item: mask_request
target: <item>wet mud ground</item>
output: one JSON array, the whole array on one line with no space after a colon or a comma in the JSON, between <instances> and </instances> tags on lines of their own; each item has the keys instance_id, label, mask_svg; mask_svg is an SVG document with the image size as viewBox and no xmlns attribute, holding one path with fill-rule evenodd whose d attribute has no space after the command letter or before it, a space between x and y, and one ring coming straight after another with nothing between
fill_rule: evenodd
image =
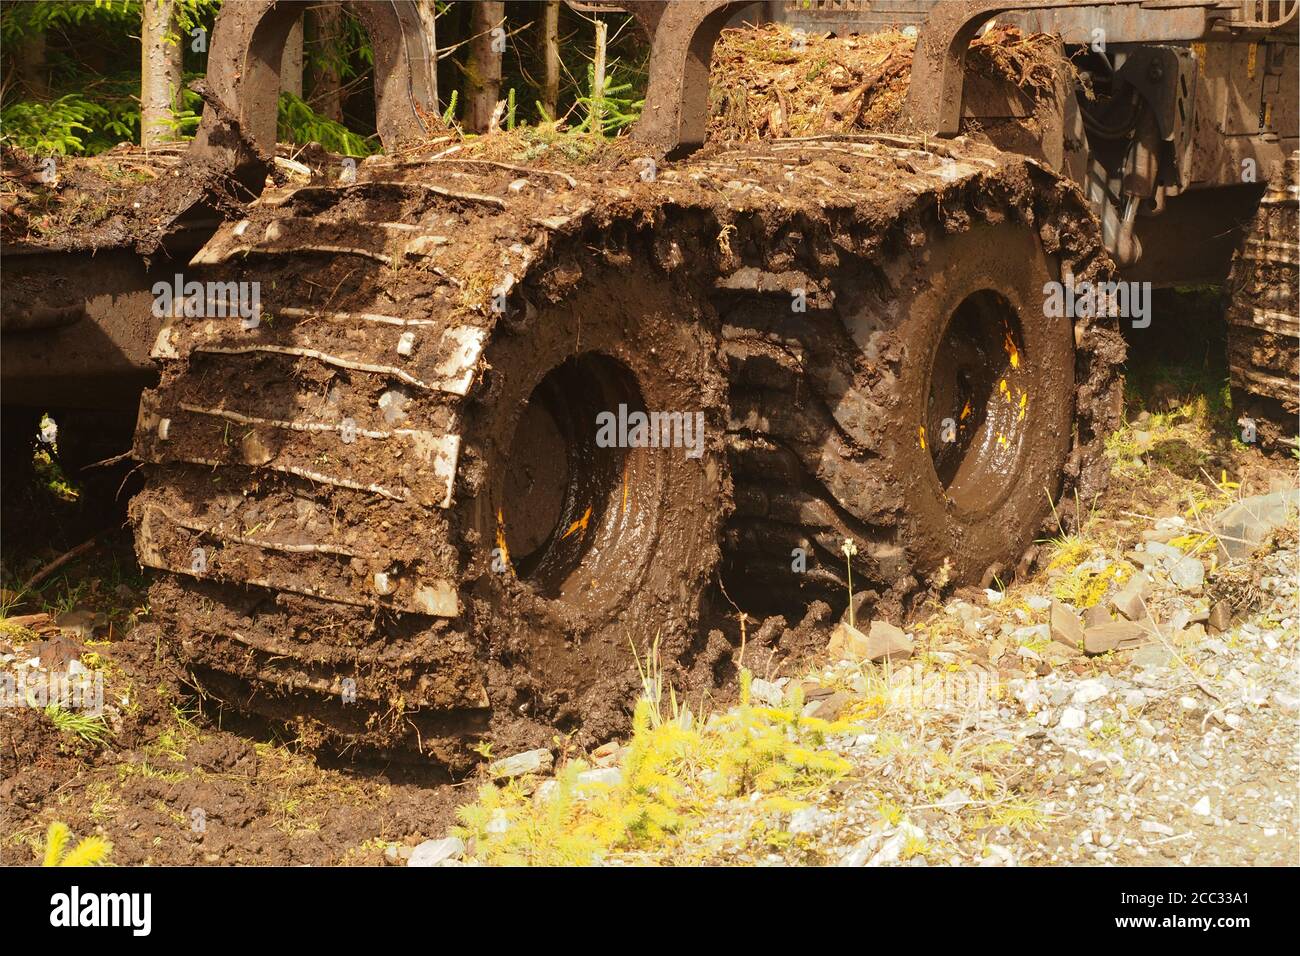
<instances>
[{"instance_id":1,"label":"wet mud ground","mask_svg":"<svg viewBox=\"0 0 1300 956\"><path fill-rule=\"evenodd\" d=\"M24 708L0 710L0 864L32 864L48 824L63 820L78 837L99 832L112 842L115 864L383 864L385 848L442 836L459 805L473 799L480 778L449 779L445 772L324 753L300 734L250 721L207 700L148 625L147 578L136 564L124 514L113 514L93 493L78 500L76 487L47 460L38 460L36 480L17 489L6 480L3 502L4 619L0 624L0 659L6 669L33 656L56 667L74 659L104 679L106 705L102 733L58 726L43 710ZM1150 459L1151 481L1119 480L1093 508L1093 521L1124 523L1133 512L1159 516L1177 505L1159 498L1162 481L1196 482L1198 474L1228 475L1248 493L1294 476L1294 463L1233 443L1222 396L1225 376L1216 334L1217 294L1204 292L1167 298L1162 304L1197 327L1198 336L1131 338L1127 419L1198 403L1222 428L1214 444L1198 448L1170 438ZM826 664L825 646L838 612L816 603L803 622L755 615L746 620L747 662L763 657L765 673L795 674ZM711 599L711 612L700 625L736 646L741 638L737 609L720 590ZM65 551L93 537L93 548L53 572L20 602L13 601L15 587ZM713 675L712 705L725 708L736 698L735 669L724 662ZM558 757L577 756L561 735L552 742Z\"/></svg>"}]
</instances>

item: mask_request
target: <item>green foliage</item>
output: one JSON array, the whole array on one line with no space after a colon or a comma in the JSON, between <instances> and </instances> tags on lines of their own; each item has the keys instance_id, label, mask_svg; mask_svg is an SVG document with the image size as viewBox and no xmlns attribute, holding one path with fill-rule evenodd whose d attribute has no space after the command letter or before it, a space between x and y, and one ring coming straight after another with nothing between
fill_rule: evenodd
<instances>
[{"instance_id":1,"label":"green foliage","mask_svg":"<svg viewBox=\"0 0 1300 956\"><path fill-rule=\"evenodd\" d=\"M449 126L453 124L458 103L458 90L453 90L447 107L443 114L443 123Z\"/></svg>"},{"instance_id":2,"label":"green foliage","mask_svg":"<svg viewBox=\"0 0 1300 956\"><path fill-rule=\"evenodd\" d=\"M60 732L77 738L94 746L101 746L111 735L108 725L102 716L96 716L67 710L52 704L43 710L46 716Z\"/></svg>"},{"instance_id":3,"label":"green foliage","mask_svg":"<svg viewBox=\"0 0 1300 956\"><path fill-rule=\"evenodd\" d=\"M49 826L42 855L42 865L46 867L73 867L105 865L112 849L112 844L100 836L90 836L80 841L76 846L69 850L72 834L67 825L56 820Z\"/></svg>"},{"instance_id":4,"label":"green foliage","mask_svg":"<svg viewBox=\"0 0 1300 956\"><path fill-rule=\"evenodd\" d=\"M750 689L752 674L747 670L741 670L741 705L719 718L716 729L720 742L718 768L724 791L733 796L745 795L753 791L803 790L846 773L850 766L846 760L824 749L826 735L834 733L847 733L850 725L801 716L803 702L799 694L787 707L755 707L751 700Z\"/></svg>"},{"instance_id":5,"label":"green foliage","mask_svg":"<svg viewBox=\"0 0 1300 956\"><path fill-rule=\"evenodd\" d=\"M764 808L782 813L800 805L798 799L848 772L849 762L824 748L827 734L852 732L850 725L799 716L803 701L796 695L786 708L755 707L749 698L750 672L741 671L741 705L702 723L680 704L670 689L664 700L662 678L652 659L641 675L646 692L634 710L632 733L617 784L581 778L588 765L578 760L565 765L545 792L532 797L528 784L515 781L502 788L489 783L480 789L477 802L458 809L460 837L473 841L475 855L485 863L508 865L581 865L595 863L614 852L659 849L676 840L719 796L733 798L762 792Z\"/></svg>"},{"instance_id":6,"label":"green foliage","mask_svg":"<svg viewBox=\"0 0 1300 956\"><path fill-rule=\"evenodd\" d=\"M39 156L80 154L86 152L87 134L95 134L97 127L103 127L110 119L109 110L79 94L68 94L50 102L20 101L7 105L0 112L0 137L3 141Z\"/></svg>"},{"instance_id":7,"label":"green foliage","mask_svg":"<svg viewBox=\"0 0 1300 956\"><path fill-rule=\"evenodd\" d=\"M281 92L279 103L277 137L282 141L304 144L310 142L317 142L330 151L359 158L378 152L379 147L374 141L354 133L341 124L318 114L303 100L291 93Z\"/></svg>"},{"instance_id":8,"label":"green foliage","mask_svg":"<svg viewBox=\"0 0 1300 956\"><path fill-rule=\"evenodd\" d=\"M221 0L175 0L173 7L173 24L175 31L168 34L167 38L168 42L179 42L188 45L191 37L191 31L212 22L220 6ZM123 6L131 6L138 7L136 0L123 0ZM97 3L103 2L111 6L114 0L96 0Z\"/></svg>"},{"instance_id":9,"label":"green foliage","mask_svg":"<svg viewBox=\"0 0 1300 956\"><path fill-rule=\"evenodd\" d=\"M374 66L374 54L368 36L359 19L344 6L340 32L335 43L325 44L316 39L307 38L303 50L305 67L313 74L330 73L337 77L340 84L345 86L359 77L358 66L363 70Z\"/></svg>"},{"instance_id":10,"label":"green foliage","mask_svg":"<svg viewBox=\"0 0 1300 956\"><path fill-rule=\"evenodd\" d=\"M604 136L615 135L635 122L639 118L645 99L635 100L627 95L632 89L632 83L615 78L620 69L612 62L608 68L603 90L597 90L594 65L588 63L586 93L577 99L577 105L583 115L582 121L575 126L575 130L597 133ZM600 129L593 129L597 111L601 116Z\"/></svg>"},{"instance_id":11,"label":"green foliage","mask_svg":"<svg viewBox=\"0 0 1300 956\"><path fill-rule=\"evenodd\" d=\"M9 3L0 8L0 40L6 44L15 42L32 33L84 28L94 25L139 27L140 11L138 0L125 1L115 3L110 0L95 0L91 3L84 0L36 0L36 2Z\"/></svg>"}]
</instances>

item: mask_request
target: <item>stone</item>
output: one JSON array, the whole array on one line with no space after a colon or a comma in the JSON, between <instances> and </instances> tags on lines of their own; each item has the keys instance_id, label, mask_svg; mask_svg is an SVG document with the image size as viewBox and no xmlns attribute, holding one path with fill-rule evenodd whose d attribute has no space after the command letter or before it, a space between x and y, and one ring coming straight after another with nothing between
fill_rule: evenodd
<instances>
[{"instance_id":1,"label":"stone","mask_svg":"<svg viewBox=\"0 0 1300 956\"><path fill-rule=\"evenodd\" d=\"M791 813L787 831L793 835L813 833L831 820L831 814L817 807L802 807Z\"/></svg>"},{"instance_id":2,"label":"stone","mask_svg":"<svg viewBox=\"0 0 1300 956\"><path fill-rule=\"evenodd\" d=\"M1208 817L1211 813L1210 799L1206 796L1201 798L1198 802L1191 807L1191 811L1199 816Z\"/></svg>"},{"instance_id":3,"label":"stone","mask_svg":"<svg viewBox=\"0 0 1300 956\"><path fill-rule=\"evenodd\" d=\"M622 770L617 767L606 767L586 770L578 774L577 779L578 784L590 785L594 784L611 787L616 786L622 782Z\"/></svg>"},{"instance_id":4,"label":"stone","mask_svg":"<svg viewBox=\"0 0 1300 956\"><path fill-rule=\"evenodd\" d=\"M1158 644L1151 644L1134 650L1131 660L1135 665L1145 668L1170 667L1175 666L1177 658L1162 645Z\"/></svg>"},{"instance_id":5,"label":"stone","mask_svg":"<svg viewBox=\"0 0 1300 956\"><path fill-rule=\"evenodd\" d=\"M771 707L781 707L784 697L782 689L773 683L759 678L752 678L750 692L753 700Z\"/></svg>"},{"instance_id":6,"label":"stone","mask_svg":"<svg viewBox=\"0 0 1300 956\"><path fill-rule=\"evenodd\" d=\"M1112 651L1136 647L1148 640L1150 632L1130 621L1115 621L1111 623L1085 629L1084 636L1084 651L1094 656Z\"/></svg>"},{"instance_id":7,"label":"stone","mask_svg":"<svg viewBox=\"0 0 1300 956\"><path fill-rule=\"evenodd\" d=\"M82 608L76 608L57 616L55 623L60 630L71 637L82 640L90 640L94 638L96 630L107 627L109 622L107 617L104 613Z\"/></svg>"},{"instance_id":8,"label":"stone","mask_svg":"<svg viewBox=\"0 0 1300 956\"><path fill-rule=\"evenodd\" d=\"M898 862L902 852L909 840L924 841L925 836L923 829L903 820L896 832L886 840L880 848L865 865L869 867L876 867Z\"/></svg>"},{"instance_id":9,"label":"stone","mask_svg":"<svg viewBox=\"0 0 1300 956\"><path fill-rule=\"evenodd\" d=\"M1082 727L1086 720L1086 714L1082 709L1075 707L1067 707L1062 712L1059 720L1057 726L1062 729L1077 729Z\"/></svg>"},{"instance_id":10,"label":"stone","mask_svg":"<svg viewBox=\"0 0 1300 956\"><path fill-rule=\"evenodd\" d=\"M1287 523L1289 513L1300 507L1300 489L1292 488L1287 490L1243 499L1220 512L1213 520L1221 558L1230 561L1249 556L1268 536L1272 530Z\"/></svg>"},{"instance_id":11,"label":"stone","mask_svg":"<svg viewBox=\"0 0 1300 956\"><path fill-rule=\"evenodd\" d=\"M957 811L972 802L969 795L961 789L953 789L937 802L938 807L943 810L951 813Z\"/></svg>"},{"instance_id":12,"label":"stone","mask_svg":"<svg viewBox=\"0 0 1300 956\"><path fill-rule=\"evenodd\" d=\"M1272 704L1283 712L1290 714L1295 714L1300 708L1300 697L1281 691L1273 691L1271 695Z\"/></svg>"},{"instance_id":13,"label":"stone","mask_svg":"<svg viewBox=\"0 0 1300 956\"><path fill-rule=\"evenodd\" d=\"M878 661L904 659L913 655L914 643L903 630L882 620L874 620L866 634L844 622L837 625L832 634L827 650L833 659L864 660Z\"/></svg>"},{"instance_id":14,"label":"stone","mask_svg":"<svg viewBox=\"0 0 1300 956\"><path fill-rule=\"evenodd\" d=\"M837 865L843 867L863 867L871 857L872 852L880 837L880 833L873 833L860 840L841 857Z\"/></svg>"},{"instance_id":15,"label":"stone","mask_svg":"<svg viewBox=\"0 0 1300 956\"><path fill-rule=\"evenodd\" d=\"M1084 629L1112 623L1114 619L1107 608L1102 604L1098 604L1084 610L1083 619Z\"/></svg>"},{"instance_id":16,"label":"stone","mask_svg":"<svg viewBox=\"0 0 1300 956\"><path fill-rule=\"evenodd\" d=\"M1173 828L1167 825L1154 821L1143 821L1140 826L1141 832L1151 833L1166 836L1172 836L1175 832Z\"/></svg>"},{"instance_id":17,"label":"stone","mask_svg":"<svg viewBox=\"0 0 1300 956\"><path fill-rule=\"evenodd\" d=\"M1223 632L1230 628L1233 616L1231 605L1227 601L1220 600L1210 609L1207 623L1212 632Z\"/></svg>"},{"instance_id":18,"label":"stone","mask_svg":"<svg viewBox=\"0 0 1300 956\"><path fill-rule=\"evenodd\" d=\"M624 748L616 741L610 741L591 751L590 756L592 764L597 767L608 767L617 765L623 757Z\"/></svg>"},{"instance_id":19,"label":"stone","mask_svg":"<svg viewBox=\"0 0 1300 956\"><path fill-rule=\"evenodd\" d=\"M407 863L407 867L429 867L436 866L444 861L462 856L465 851L465 845L462 840L456 837L449 837L439 840L431 840L422 842L414 848Z\"/></svg>"},{"instance_id":20,"label":"stone","mask_svg":"<svg viewBox=\"0 0 1300 956\"><path fill-rule=\"evenodd\" d=\"M489 767L490 775L495 778L512 778L530 774L544 773L551 769L554 759L549 749L541 748L524 752L493 762Z\"/></svg>"},{"instance_id":21,"label":"stone","mask_svg":"<svg viewBox=\"0 0 1300 956\"><path fill-rule=\"evenodd\" d=\"M1110 604L1118 611L1131 621L1142 620L1146 618L1145 601L1150 594L1151 588L1151 580L1144 571L1133 575L1119 592L1111 598Z\"/></svg>"},{"instance_id":22,"label":"stone","mask_svg":"<svg viewBox=\"0 0 1300 956\"><path fill-rule=\"evenodd\" d=\"M1081 681L1077 684L1071 697L1071 703L1077 706L1085 705L1097 701L1109 695L1109 689L1098 679L1088 679Z\"/></svg>"},{"instance_id":23,"label":"stone","mask_svg":"<svg viewBox=\"0 0 1300 956\"><path fill-rule=\"evenodd\" d=\"M1184 556L1171 564L1168 568L1169 578L1181 591L1197 591L1204 585L1205 569L1200 560L1190 556Z\"/></svg>"},{"instance_id":24,"label":"stone","mask_svg":"<svg viewBox=\"0 0 1300 956\"><path fill-rule=\"evenodd\" d=\"M816 705L807 716L829 721L833 721L846 706L853 701L853 696L845 692L835 692L829 696L815 702Z\"/></svg>"},{"instance_id":25,"label":"stone","mask_svg":"<svg viewBox=\"0 0 1300 956\"><path fill-rule=\"evenodd\" d=\"M1139 565L1145 571L1151 570L1159 565L1159 560L1155 555L1144 551L1131 550L1124 553L1124 558L1131 563Z\"/></svg>"},{"instance_id":26,"label":"stone","mask_svg":"<svg viewBox=\"0 0 1300 956\"><path fill-rule=\"evenodd\" d=\"M533 795L534 804L538 806L543 806L559 795L560 791L559 782L554 779L548 779L541 782L538 786Z\"/></svg>"},{"instance_id":27,"label":"stone","mask_svg":"<svg viewBox=\"0 0 1300 956\"><path fill-rule=\"evenodd\" d=\"M1067 606L1056 601L1052 601L1050 608L1050 636L1053 641L1078 651L1082 646L1084 635L1084 627L1077 614Z\"/></svg>"}]
</instances>

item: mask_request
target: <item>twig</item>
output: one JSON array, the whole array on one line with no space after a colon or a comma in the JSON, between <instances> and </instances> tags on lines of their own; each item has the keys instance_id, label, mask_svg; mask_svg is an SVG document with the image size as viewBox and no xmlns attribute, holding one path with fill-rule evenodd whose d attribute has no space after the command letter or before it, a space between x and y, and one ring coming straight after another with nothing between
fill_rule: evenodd
<instances>
[{"instance_id":1,"label":"twig","mask_svg":"<svg viewBox=\"0 0 1300 956\"><path fill-rule=\"evenodd\" d=\"M1139 593L1138 598L1148 621L1151 625L1152 632L1170 653L1188 673L1192 680L1201 691L1217 702L1222 703L1222 698L1205 684L1191 669L1184 659L1163 635L1158 624L1152 615L1143 597Z\"/></svg>"},{"instance_id":2,"label":"twig","mask_svg":"<svg viewBox=\"0 0 1300 956\"><path fill-rule=\"evenodd\" d=\"M22 585L21 591L28 591L55 571L64 565L81 556L92 551L97 546L100 536L108 529L104 529L95 534L92 538L64 553L39 570Z\"/></svg>"},{"instance_id":3,"label":"twig","mask_svg":"<svg viewBox=\"0 0 1300 956\"><path fill-rule=\"evenodd\" d=\"M118 455L99 461L85 465L79 470L83 472L90 469L110 466L121 462L130 459L132 455L132 449Z\"/></svg>"}]
</instances>

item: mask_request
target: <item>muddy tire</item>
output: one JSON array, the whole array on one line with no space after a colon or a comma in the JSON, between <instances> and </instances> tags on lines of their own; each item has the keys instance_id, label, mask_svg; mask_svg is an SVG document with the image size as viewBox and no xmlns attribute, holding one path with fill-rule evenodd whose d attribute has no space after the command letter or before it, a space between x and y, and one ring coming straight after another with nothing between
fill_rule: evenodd
<instances>
[{"instance_id":1,"label":"muddy tire","mask_svg":"<svg viewBox=\"0 0 1300 956\"><path fill-rule=\"evenodd\" d=\"M488 734L499 752L550 745L558 730L579 743L597 744L625 725L639 686L636 661L657 641L667 671L688 648L701 597L717 562L717 529L727 500L716 324L697 285L653 267L649 245L619 249L620 267L591 261L584 244L553 242L547 229L496 208L513 177L490 171L466 199L400 181L302 190L250 210L250 220L225 226L199 257L209 280L260 284L262 320L251 327L234 317L171 318L159 338L161 384L142 401L134 449L149 464L147 486L132 504L140 561L160 572L150 592L156 619L206 692L236 709L291 726L303 741L465 769L477 759L470 747ZM700 449L603 447L595 442L597 416L621 407L708 416ZM418 221L426 232L458 222L457 239L405 254L385 242L410 237Z\"/></svg>"},{"instance_id":2,"label":"muddy tire","mask_svg":"<svg viewBox=\"0 0 1300 956\"><path fill-rule=\"evenodd\" d=\"M581 726L586 741L603 739L623 727L639 685L634 655L644 658L655 643L670 672L687 651L701 600L718 559L717 533L726 498L720 412L725 387L717 357L716 337L699 291L675 287L641 262L625 270L587 267L581 287L558 304L541 307L523 326L500 333L485 356L490 369L482 396L466 420L469 468L479 489L463 514L475 540L496 545L471 549L475 614L493 648L492 659L518 661L515 672L500 671L502 706L567 731ZM678 413L689 447L611 447L603 438L619 439L617 421L641 412ZM597 426L607 415L615 427L603 437Z\"/></svg>"},{"instance_id":3,"label":"muddy tire","mask_svg":"<svg viewBox=\"0 0 1300 956\"><path fill-rule=\"evenodd\" d=\"M929 574L948 561L953 578L974 582L996 575L1009 579L1020 556L1038 534L1061 489L1071 444L1075 394L1073 325L1068 319L1044 316L1044 284L1061 280L1059 264L1043 250L1036 231L1021 223L980 224L963 233L937 237L916 254L887 265L892 281L887 297L872 293L848 317L849 334L863 349L856 372L871 374L866 355L875 333L885 332L873 346L896 354L878 417L858 438L879 450L880 481L904 502L896 536L913 566ZM890 330L888 316L902 317Z\"/></svg>"},{"instance_id":4,"label":"muddy tire","mask_svg":"<svg viewBox=\"0 0 1300 956\"><path fill-rule=\"evenodd\" d=\"M1271 183L1236 256L1228 283L1228 353L1234 409L1239 413L1244 435L1253 429L1260 447L1272 450L1297 447L1300 424L1300 282L1300 248L1297 244L1297 233L1300 229L1300 203L1297 198L1300 179L1300 154L1293 154L1285 165L1281 183Z\"/></svg>"},{"instance_id":5,"label":"muddy tire","mask_svg":"<svg viewBox=\"0 0 1300 956\"><path fill-rule=\"evenodd\" d=\"M843 540L855 540L854 585L873 590L876 613L898 617L928 584L1008 581L1022 569L1036 539L1070 519L1074 503L1053 506L1069 490L1095 495L1106 480L1101 441L1118 419L1123 342L1112 320L1078 320L1045 314L1045 284L1106 269L1091 218L1076 201L1050 189L1012 205L1005 182L983 182L897 216L891 237L874 257L844 261L824 275L822 301L806 321L781 302L760 313L747 301L724 313L733 373L733 471L736 477L737 516L728 527L728 586L743 590L754 569L742 555L765 554L761 590L787 601L821 599L842 608L847 600Z\"/></svg>"}]
</instances>

